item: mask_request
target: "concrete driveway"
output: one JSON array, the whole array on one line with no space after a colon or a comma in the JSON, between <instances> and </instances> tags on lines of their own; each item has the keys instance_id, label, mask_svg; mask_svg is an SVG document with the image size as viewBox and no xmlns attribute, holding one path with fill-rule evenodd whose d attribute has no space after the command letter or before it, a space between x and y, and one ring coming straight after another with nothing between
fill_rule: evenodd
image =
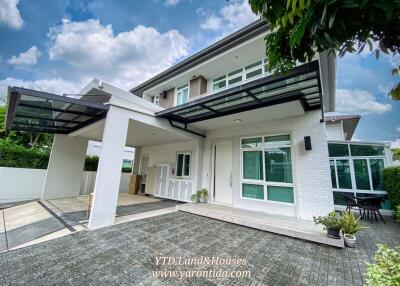
<instances>
[{"instance_id":1,"label":"concrete driveway","mask_svg":"<svg viewBox=\"0 0 400 286\"><path fill-rule=\"evenodd\" d=\"M363 274L366 270L365 261L371 262L377 243L387 243L393 246L399 244L400 226L389 218L387 224L369 224L370 228L360 234L357 247L341 249L326 246L252 229L182 212L175 212L164 215L133 221L94 231L82 231L57 239L36 245L0 254L0 284L7 285L198 285L362 285L364 281ZM185 278L181 279L178 273L176 277L161 277L159 276L182 272ZM215 277L217 272L222 276L234 273L235 277ZM205 264L206 258L214 259L214 264ZM166 263L162 266L163 256ZM236 263L240 260L246 263Z\"/></svg>"}]
</instances>

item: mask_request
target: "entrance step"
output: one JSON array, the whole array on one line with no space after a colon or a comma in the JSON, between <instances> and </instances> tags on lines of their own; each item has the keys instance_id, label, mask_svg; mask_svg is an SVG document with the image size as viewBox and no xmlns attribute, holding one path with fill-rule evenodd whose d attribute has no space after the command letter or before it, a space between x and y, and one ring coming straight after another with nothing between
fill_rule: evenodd
<instances>
[{"instance_id":1,"label":"entrance step","mask_svg":"<svg viewBox=\"0 0 400 286\"><path fill-rule=\"evenodd\" d=\"M262 212L253 211L236 208L229 206L221 205L210 203L190 203L176 206L177 210L211 218L248 227L295 238L305 240L335 247L344 248L344 243L343 238L339 239L332 239L327 236L325 231L320 226L316 226L312 221L304 220L299 220L293 217L289 217L277 215L269 214Z\"/></svg>"}]
</instances>

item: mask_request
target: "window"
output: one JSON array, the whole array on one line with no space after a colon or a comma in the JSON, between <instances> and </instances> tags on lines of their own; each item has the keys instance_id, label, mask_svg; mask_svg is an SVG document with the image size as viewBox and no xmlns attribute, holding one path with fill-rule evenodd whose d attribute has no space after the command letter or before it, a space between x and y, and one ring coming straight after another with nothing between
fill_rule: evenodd
<instances>
[{"instance_id":1,"label":"window","mask_svg":"<svg viewBox=\"0 0 400 286\"><path fill-rule=\"evenodd\" d=\"M351 144L350 147L351 152L351 156L383 156L384 154L384 147L382 146L365 145L361 145Z\"/></svg>"},{"instance_id":2,"label":"window","mask_svg":"<svg viewBox=\"0 0 400 286\"><path fill-rule=\"evenodd\" d=\"M214 90L220 89L226 86L226 75L222 75L224 76L221 76L213 80L213 90Z\"/></svg>"},{"instance_id":3,"label":"window","mask_svg":"<svg viewBox=\"0 0 400 286\"><path fill-rule=\"evenodd\" d=\"M241 67L240 69L238 69L229 73L228 74L228 85L230 85L234 84L243 80L242 78L242 74L243 70Z\"/></svg>"},{"instance_id":4,"label":"window","mask_svg":"<svg viewBox=\"0 0 400 286\"><path fill-rule=\"evenodd\" d=\"M176 176L177 177L189 177L190 175L190 170L191 154L189 153L178 153L177 156Z\"/></svg>"},{"instance_id":5,"label":"window","mask_svg":"<svg viewBox=\"0 0 400 286\"><path fill-rule=\"evenodd\" d=\"M351 174L349 160L345 160L339 159L341 160L336 160L336 164L338 180L339 188L342 189L352 189Z\"/></svg>"},{"instance_id":6,"label":"window","mask_svg":"<svg viewBox=\"0 0 400 286\"><path fill-rule=\"evenodd\" d=\"M337 188L336 175L335 161L334 160L330 160L330 168L331 178L332 186L333 188Z\"/></svg>"},{"instance_id":7,"label":"window","mask_svg":"<svg viewBox=\"0 0 400 286\"><path fill-rule=\"evenodd\" d=\"M245 138L241 140L242 156L242 197L247 198L280 202L294 204L291 152L291 140L290 135L280 135L275 136Z\"/></svg>"},{"instance_id":8,"label":"window","mask_svg":"<svg viewBox=\"0 0 400 286\"><path fill-rule=\"evenodd\" d=\"M384 160L382 159L371 159L369 160L371 173L372 183L373 190L382 190L382 172L384 168Z\"/></svg>"},{"instance_id":9,"label":"window","mask_svg":"<svg viewBox=\"0 0 400 286\"><path fill-rule=\"evenodd\" d=\"M343 144L329 143L328 146L329 156L332 157L345 157L349 156L348 144Z\"/></svg>"},{"instance_id":10,"label":"window","mask_svg":"<svg viewBox=\"0 0 400 286\"><path fill-rule=\"evenodd\" d=\"M185 103L188 102L189 98L189 90L188 85L184 85L184 86L177 88L177 105L180 105Z\"/></svg>"},{"instance_id":11,"label":"window","mask_svg":"<svg viewBox=\"0 0 400 286\"><path fill-rule=\"evenodd\" d=\"M159 106L160 104L160 97L161 96L157 95L153 97L153 103Z\"/></svg>"},{"instance_id":12,"label":"window","mask_svg":"<svg viewBox=\"0 0 400 286\"><path fill-rule=\"evenodd\" d=\"M356 184L356 188L360 190L370 190L370 184L368 168L368 164L366 159L355 159L357 160L353 160L355 177Z\"/></svg>"},{"instance_id":13,"label":"window","mask_svg":"<svg viewBox=\"0 0 400 286\"><path fill-rule=\"evenodd\" d=\"M263 61L261 60L259 61L258 61L249 65L245 66L245 73L246 79L248 79L262 74L263 72L263 67L262 65Z\"/></svg>"}]
</instances>

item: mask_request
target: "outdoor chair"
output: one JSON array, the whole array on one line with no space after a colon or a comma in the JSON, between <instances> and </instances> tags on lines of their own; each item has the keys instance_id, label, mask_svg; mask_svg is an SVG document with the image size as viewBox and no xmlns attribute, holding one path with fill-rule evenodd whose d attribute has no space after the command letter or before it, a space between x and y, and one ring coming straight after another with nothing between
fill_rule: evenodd
<instances>
[{"instance_id":1,"label":"outdoor chair","mask_svg":"<svg viewBox=\"0 0 400 286\"><path fill-rule=\"evenodd\" d=\"M380 212L379 208L381 203L381 198L370 197L368 198L359 198L357 199L359 208L360 208L360 215L362 219L368 219L373 223L375 217L376 222L378 222L378 215L384 224L386 222Z\"/></svg>"}]
</instances>

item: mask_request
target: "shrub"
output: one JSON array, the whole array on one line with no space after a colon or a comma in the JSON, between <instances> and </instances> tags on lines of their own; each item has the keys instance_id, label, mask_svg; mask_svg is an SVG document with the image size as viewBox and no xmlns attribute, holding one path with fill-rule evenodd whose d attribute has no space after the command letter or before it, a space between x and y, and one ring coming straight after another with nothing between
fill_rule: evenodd
<instances>
[{"instance_id":1,"label":"shrub","mask_svg":"<svg viewBox=\"0 0 400 286\"><path fill-rule=\"evenodd\" d=\"M33 149L24 147L0 140L0 166L4 167L25 168L42 169L46 169L48 164L49 156L48 152L33 148Z\"/></svg>"},{"instance_id":2,"label":"shrub","mask_svg":"<svg viewBox=\"0 0 400 286\"><path fill-rule=\"evenodd\" d=\"M393 167L389 167L384 169L382 174L383 180L383 189L388 193L388 197L392 206L396 206L400 205L400 166L397 166Z\"/></svg>"},{"instance_id":3,"label":"shrub","mask_svg":"<svg viewBox=\"0 0 400 286\"><path fill-rule=\"evenodd\" d=\"M395 210L395 214L396 220L399 224L400 222L400 205L399 205L394 208Z\"/></svg>"},{"instance_id":4,"label":"shrub","mask_svg":"<svg viewBox=\"0 0 400 286\"><path fill-rule=\"evenodd\" d=\"M360 218L356 219L354 215L351 211L347 210L348 211L345 211L342 217L342 230L344 234L351 234L353 235L360 231L364 229L366 227L361 226L359 222Z\"/></svg>"},{"instance_id":5,"label":"shrub","mask_svg":"<svg viewBox=\"0 0 400 286\"><path fill-rule=\"evenodd\" d=\"M315 224L322 224L324 227L324 229L333 229L340 230L342 227L342 221L341 217L337 215L335 211L332 211L328 213L328 216L322 217L321 216L313 218Z\"/></svg>"},{"instance_id":6,"label":"shrub","mask_svg":"<svg viewBox=\"0 0 400 286\"><path fill-rule=\"evenodd\" d=\"M388 286L396 286L400 285L400 246L394 248L390 248L386 245L378 244L378 249L375 255L375 263L371 264L367 263L368 267L367 276L367 282L369 286L379 286L383 285Z\"/></svg>"},{"instance_id":7,"label":"shrub","mask_svg":"<svg viewBox=\"0 0 400 286\"><path fill-rule=\"evenodd\" d=\"M132 172L132 168L130 167L122 167L122 172L125 173L131 173Z\"/></svg>"},{"instance_id":8,"label":"shrub","mask_svg":"<svg viewBox=\"0 0 400 286\"><path fill-rule=\"evenodd\" d=\"M99 157L97 156L86 156L84 168L85 171L92 171L96 172L97 170L99 159Z\"/></svg>"}]
</instances>

